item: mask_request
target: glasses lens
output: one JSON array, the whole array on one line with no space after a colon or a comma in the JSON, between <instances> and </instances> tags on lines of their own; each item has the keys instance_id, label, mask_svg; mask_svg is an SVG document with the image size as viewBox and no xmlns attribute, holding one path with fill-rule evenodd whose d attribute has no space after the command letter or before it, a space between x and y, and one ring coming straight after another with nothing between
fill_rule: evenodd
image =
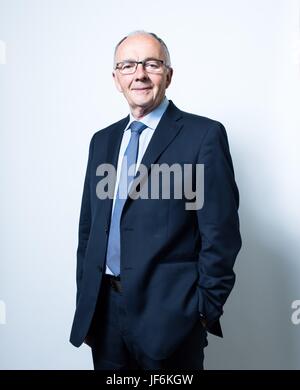
<instances>
[{"instance_id":1,"label":"glasses lens","mask_svg":"<svg viewBox=\"0 0 300 390\"><path fill-rule=\"evenodd\" d=\"M144 69L149 73L162 73L163 71L163 65L162 61L158 60L148 60L144 62L143 63ZM117 64L117 69L123 74L134 74L137 68L137 62L131 61L125 61Z\"/></svg>"},{"instance_id":2,"label":"glasses lens","mask_svg":"<svg viewBox=\"0 0 300 390\"><path fill-rule=\"evenodd\" d=\"M136 63L134 62L124 62L119 64L118 69L119 69L121 73L126 74L130 74L135 72L136 67Z\"/></svg>"},{"instance_id":3,"label":"glasses lens","mask_svg":"<svg viewBox=\"0 0 300 390\"><path fill-rule=\"evenodd\" d=\"M145 70L150 73L161 73L163 69L163 65L160 61L156 60L150 60L145 62Z\"/></svg>"}]
</instances>

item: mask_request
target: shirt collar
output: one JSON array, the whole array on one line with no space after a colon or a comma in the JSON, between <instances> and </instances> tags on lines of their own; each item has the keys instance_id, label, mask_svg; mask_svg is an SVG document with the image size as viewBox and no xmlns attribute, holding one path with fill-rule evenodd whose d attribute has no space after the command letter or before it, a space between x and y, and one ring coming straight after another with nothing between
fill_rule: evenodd
<instances>
[{"instance_id":1,"label":"shirt collar","mask_svg":"<svg viewBox=\"0 0 300 390\"><path fill-rule=\"evenodd\" d=\"M142 118L141 119L140 121L146 125L148 127L153 130L155 130L160 120L167 108L169 104L169 100L165 97L161 103L161 104L148 114ZM130 112L130 116L128 124L125 129L125 131L129 129L132 122L136 120Z\"/></svg>"}]
</instances>

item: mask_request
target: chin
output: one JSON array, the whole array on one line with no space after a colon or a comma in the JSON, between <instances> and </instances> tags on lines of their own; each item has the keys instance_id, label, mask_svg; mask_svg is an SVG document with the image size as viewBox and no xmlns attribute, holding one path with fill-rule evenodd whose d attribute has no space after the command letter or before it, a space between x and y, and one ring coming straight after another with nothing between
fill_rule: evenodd
<instances>
[{"instance_id":1,"label":"chin","mask_svg":"<svg viewBox=\"0 0 300 390\"><path fill-rule=\"evenodd\" d=\"M154 103L153 102L152 100L140 99L138 100L137 98L134 103L137 107L145 107L150 106Z\"/></svg>"},{"instance_id":2,"label":"chin","mask_svg":"<svg viewBox=\"0 0 300 390\"><path fill-rule=\"evenodd\" d=\"M142 95L136 95L132 97L132 103L138 106L150 105L153 104L154 100L154 97L152 96L146 95L148 94Z\"/></svg>"}]
</instances>

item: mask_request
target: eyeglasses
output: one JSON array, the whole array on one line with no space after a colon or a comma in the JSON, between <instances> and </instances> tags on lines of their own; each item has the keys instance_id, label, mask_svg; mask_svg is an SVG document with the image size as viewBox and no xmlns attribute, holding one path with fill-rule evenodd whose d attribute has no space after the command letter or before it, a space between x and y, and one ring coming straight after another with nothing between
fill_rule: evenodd
<instances>
[{"instance_id":1,"label":"eyeglasses","mask_svg":"<svg viewBox=\"0 0 300 390\"><path fill-rule=\"evenodd\" d=\"M121 74L127 75L135 73L137 68L138 64L142 64L143 67L147 73L160 74L164 71L163 70L164 66L168 67L164 62L163 60L155 59L146 59L148 60L140 61L124 61L117 63L115 69L119 70Z\"/></svg>"}]
</instances>

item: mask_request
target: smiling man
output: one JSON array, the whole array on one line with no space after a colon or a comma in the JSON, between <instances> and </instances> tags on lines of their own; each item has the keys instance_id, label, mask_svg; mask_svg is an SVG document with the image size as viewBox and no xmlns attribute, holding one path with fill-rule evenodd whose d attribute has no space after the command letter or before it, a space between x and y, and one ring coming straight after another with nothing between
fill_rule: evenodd
<instances>
[{"instance_id":1,"label":"smiling man","mask_svg":"<svg viewBox=\"0 0 300 390\"><path fill-rule=\"evenodd\" d=\"M151 35L145 35L138 34L132 35L121 41L115 52L115 69L113 76L118 90L123 93L129 105L131 112L135 119L140 119L148 114L161 104L165 96L165 90L170 85L173 71L170 65L170 61L167 49L162 42L156 39Z\"/></svg>"},{"instance_id":2,"label":"smiling man","mask_svg":"<svg viewBox=\"0 0 300 390\"><path fill-rule=\"evenodd\" d=\"M164 42L156 34L140 31L129 34L118 43L115 50L113 76L117 89L123 94L129 105L129 116L94 134L90 142L89 155L81 207L77 256L77 290L76 309L70 340L77 348L84 342L91 347L95 369L107 369L118 370L132 368L152 369L175 368L203 369L204 349L207 345L207 332L222 336L219 319L223 312L223 307L235 283L234 263L241 246L238 213L239 198L225 128L220 122L181 111L165 95L173 74L169 52ZM189 164L193 173L185 180L192 181L198 165L204 166L204 203L200 209L186 209L186 196L135 198L130 196L134 181L139 175L139 167L144 167L149 176L161 163L168 167ZM112 197L99 197L96 188L99 181L98 168L108 164L115 168L117 173ZM122 183L126 183L126 197L121 196ZM169 184L171 190L175 189L174 184Z\"/></svg>"}]
</instances>

